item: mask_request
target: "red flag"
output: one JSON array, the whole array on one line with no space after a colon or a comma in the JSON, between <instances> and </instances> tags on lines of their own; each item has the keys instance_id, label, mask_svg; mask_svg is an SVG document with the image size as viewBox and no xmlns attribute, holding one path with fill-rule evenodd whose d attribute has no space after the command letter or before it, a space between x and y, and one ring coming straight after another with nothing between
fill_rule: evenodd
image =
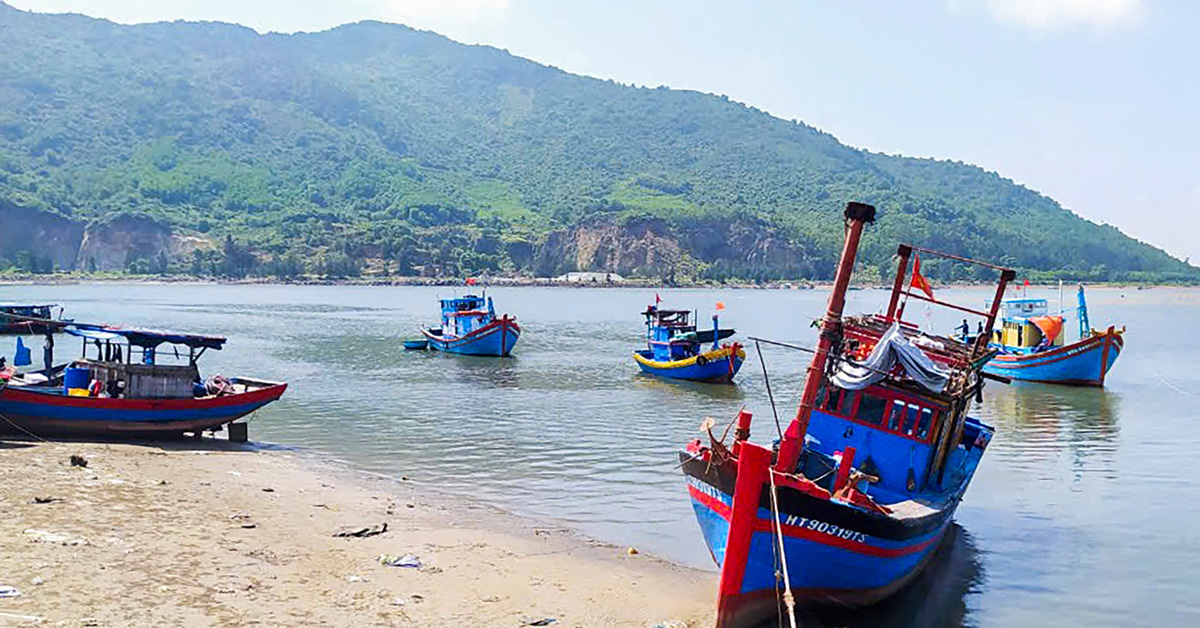
<instances>
[{"instance_id":1,"label":"red flag","mask_svg":"<svg viewBox=\"0 0 1200 628\"><path fill-rule=\"evenodd\" d=\"M655 304L656 306L660 304L662 300L658 293L656 293L655 298Z\"/></svg>"},{"instance_id":2,"label":"red flag","mask_svg":"<svg viewBox=\"0 0 1200 628\"><path fill-rule=\"evenodd\" d=\"M718 301L717 303L716 301L715 309L719 311L724 310L725 306L723 302Z\"/></svg>"},{"instance_id":3,"label":"red flag","mask_svg":"<svg viewBox=\"0 0 1200 628\"><path fill-rule=\"evenodd\" d=\"M934 298L932 289L927 279L920 273L920 262L919 255L914 257L914 263L910 287L919 289L925 293L930 299Z\"/></svg>"},{"instance_id":4,"label":"red flag","mask_svg":"<svg viewBox=\"0 0 1200 628\"><path fill-rule=\"evenodd\" d=\"M476 285L477 281L476 278L467 278L466 281L466 285L467 285L471 286Z\"/></svg>"}]
</instances>

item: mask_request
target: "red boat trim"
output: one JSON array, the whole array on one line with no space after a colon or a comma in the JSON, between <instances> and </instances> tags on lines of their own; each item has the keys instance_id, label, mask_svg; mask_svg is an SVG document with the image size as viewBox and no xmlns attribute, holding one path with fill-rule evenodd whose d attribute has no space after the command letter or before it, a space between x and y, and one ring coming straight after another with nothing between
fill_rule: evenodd
<instances>
[{"instance_id":1,"label":"red boat trim","mask_svg":"<svg viewBox=\"0 0 1200 628\"><path fill-rule=\"evenodd\" d=\"M477 338L495 332L497 327L500 327L502 331L506 331L508 327L519 333L520 329L515 320L505 317L473 331L463 336L448 339L443 336L436 336L424 329L420 331L430 339L445 343L448 348L464 342L472 341Z\"/></svg>"},{"instance_id":2,"label":"red boat trim","mask_svg":"<svg viewBox=\"0 0 1200 628\"><path fill-rule=\"evenodd\" d=\"M7 387L2 394L6 399L14 402L31 403L50 406L138 411L143 410L188 410L217 408L247 404L270 398L279 398L287 388L287 384L282 383L252 391L219 397L162 399L139 399L84 397L71 396L24 390L20 387Z\"/></svg>"}]
</instances>

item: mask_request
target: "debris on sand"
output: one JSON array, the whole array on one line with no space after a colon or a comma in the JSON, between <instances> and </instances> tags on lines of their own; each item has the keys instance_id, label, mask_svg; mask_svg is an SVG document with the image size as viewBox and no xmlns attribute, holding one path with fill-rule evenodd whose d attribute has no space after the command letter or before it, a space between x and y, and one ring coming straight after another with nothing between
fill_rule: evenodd
<instances>
[{"instance_id":1,"label":"debris on sand","mask_svg":"<svg viewBox=\"0 0 1200 628\"><path fill-rule=\"evenodd\" d=\"M346 537L365 538L385 533L387 530L387 524L386 522L376 526L359 528L337 532L332 536L337 537Z\"/></svg>"}]
</instances>

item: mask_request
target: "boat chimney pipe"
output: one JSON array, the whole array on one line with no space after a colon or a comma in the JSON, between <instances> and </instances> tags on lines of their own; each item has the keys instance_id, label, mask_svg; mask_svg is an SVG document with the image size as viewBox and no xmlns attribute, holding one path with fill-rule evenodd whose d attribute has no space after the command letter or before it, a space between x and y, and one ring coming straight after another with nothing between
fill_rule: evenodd
<instances>
[{"instance_id":1,"label":"boat chimney pipe","mask_svg":"<svg viewBox=\"0 0 1200 628\"><path fill-rule=\"evenodd\" d=\"M845 296L852 274L863 229L866 224L874 222L876 209L873 205L855 202L848 202L844 211L844 218L846 227L844 244L826 314L822 320L819 342L808 369L803 393L796 417L789 426L782 440L775 468L781 472L790 473L798 460L803 447L808 424L817 394L824 378L825 366L841 323L841 318L845 303Z\"/></svg>"}]
</instances>

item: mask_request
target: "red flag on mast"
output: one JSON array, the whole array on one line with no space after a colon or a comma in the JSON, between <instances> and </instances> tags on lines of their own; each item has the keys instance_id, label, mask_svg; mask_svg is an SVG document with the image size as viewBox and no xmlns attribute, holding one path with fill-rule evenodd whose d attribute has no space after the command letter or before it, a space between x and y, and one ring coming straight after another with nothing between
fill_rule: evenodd
<instances>
[{"instance_id":1,"label":"red flag on mast","mask_svg":"<svg viewBox=\"0 0 1200 628\"><path fill-rule=\"evenodd\" d=\"M919 289L925 293L930 299L934 298L933 292L931 286L926 278L920 273L920 259L918 254L914 258L914 263L910 287Z\"/></svg>"},{"instance_id":2,"label":"red flag on mast","mask_svg":"<svg viewBox=\"0 0 1200 628\"><path fill-rule=\"evenodd\" d=\"M661 304L662 300L658 293L656 293L655 298L655 304L656 306L660 304Z\"/></svg>"}]
</instances>

